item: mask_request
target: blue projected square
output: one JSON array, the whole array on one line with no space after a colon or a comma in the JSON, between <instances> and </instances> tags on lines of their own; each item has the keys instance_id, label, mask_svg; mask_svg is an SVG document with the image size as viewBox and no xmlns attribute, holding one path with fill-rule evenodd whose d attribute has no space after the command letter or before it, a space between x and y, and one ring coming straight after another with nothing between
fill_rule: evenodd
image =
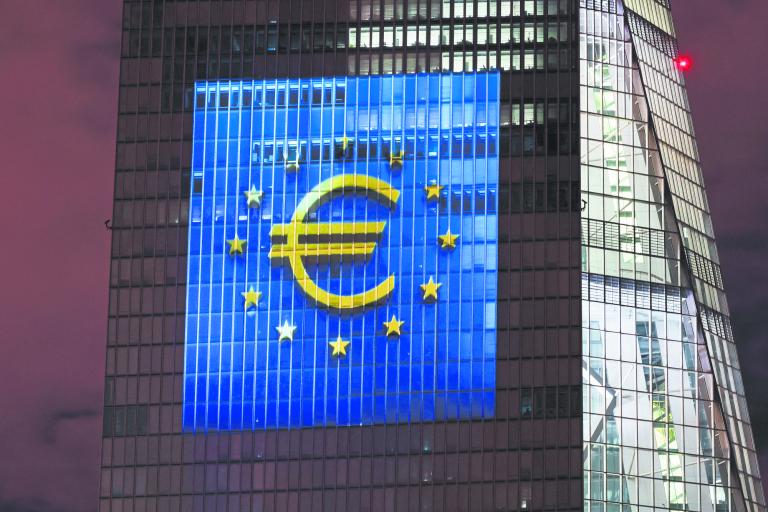
<instances>
[{"instance_id":1,"label":"blue projected square","mask_svg":"<svg viewBox=\"0 0 768 512\"><path fill-rule=\"evenodd\" d=\"M185 431L289 428L483 418L493 417L495 408L499 90L499 73L445 74L431 74L290 80L201 82L196 84L190 210L183 420Z\"/></svg>"}]
</instances>

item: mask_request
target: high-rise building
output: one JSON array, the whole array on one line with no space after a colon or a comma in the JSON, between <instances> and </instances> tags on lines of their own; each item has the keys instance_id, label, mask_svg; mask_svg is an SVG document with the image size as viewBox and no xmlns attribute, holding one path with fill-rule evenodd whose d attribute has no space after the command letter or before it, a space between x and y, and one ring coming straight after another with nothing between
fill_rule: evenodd
<instances>
[{"instance_id":1,"label":"high-rise building","mask_svg":"<svg viewBox=\"0 0 768 512\"><path fill-rule=\"evenodd\" d=\"M668 0L124 0L124 7L100 503L99 511L438 511L618 510L764 511L765 503Z\"/></svg>"}]
</instances>

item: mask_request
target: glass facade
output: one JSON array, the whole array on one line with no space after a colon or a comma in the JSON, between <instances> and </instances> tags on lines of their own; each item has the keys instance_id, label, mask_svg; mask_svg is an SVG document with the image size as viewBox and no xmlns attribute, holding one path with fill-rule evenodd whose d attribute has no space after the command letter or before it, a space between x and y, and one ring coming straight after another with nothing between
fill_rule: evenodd
<instances>
[{"instance_id":1,"label":"glass facade","mask_svg":"<svg viewBox=\"0 0 768 512\"><path fill-rule=\"evenodd\" d=\"M156 0L124 0L100 497L99 511L353 511L702 510L764 510L764 500L683 79L672 63L677 49L667 0Z\"/></svg>"},{"instance_id":2,"label":"glass facade","mask_svg":"<svg viewBox=\"0 0 768 512\"><path fill-rule=\"evenodd\" d=\"M383 511L578 510L582 508L579 199L576 4L571 0L278 0L125 1L100 502L100 511ZM373 251L360 261L330 262L302 255L309 279L297 279L286 234L299 204L330 179L347 176L376 178L400 193L393 209L379 193L336 196L315 211L306 226L361 221L382 232L369 238L342 238L340 247ZM387 300L360 311L338 313L328 295L351 296L382 289ZM425 297L432 276L437 297ZM394 291L379 287L394 275ZM334 390L308 386L335 382Z\"/></svg>"},{"instance_id":3,"label":"glass facade","mask_svg":"<svg viewBox=\"0 0 768 512\"><path fill-rule=\"evenodd\" d=\"M632 0L609 2L580 1L581 179L585 209L582 219L582 312L584 379L584 477L585 509L765 510L765 505L722 282L682 75L673 64L678 51L668 3L657 0Z\"/></svg>"}]
</instances>

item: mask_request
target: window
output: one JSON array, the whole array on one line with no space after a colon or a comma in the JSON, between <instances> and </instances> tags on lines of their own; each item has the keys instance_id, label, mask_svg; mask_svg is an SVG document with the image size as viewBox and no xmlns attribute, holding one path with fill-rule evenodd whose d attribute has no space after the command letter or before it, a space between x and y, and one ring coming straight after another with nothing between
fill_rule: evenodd
<instances>
[{"instance_id":1,"label":"window","mask_svg":"<svg viewBox=\"0 0 768 512\"><path fill-rule=\"evenodd\" d=\"M394 46L394 27L385 27L383 30L383 47L390 48Z\"/></svg>"},{"instance_id":2,"label":"window","mask_svg":"<svg viewBox=\"0 0 768 512\"><path fill-rule=\"evenodd\" d=\"M520 416L523 418L528 418L532 417L533 413L533 400L532 393L531 389L522 389L520 392Z\"/></svg>"},{"instance_id":3,"label":"window","mask_svg":"<svg viewBox=\"0 0 768 512\"><path fill-rule=\"evenodd\" d=\"M539 16L544 15L544 0L524 0L524 12L526 16Z\"/></svg>"},{"instance_id":4,"label":"window","mask_svg":"<svg viewBox=\"0 0 768 512\"><path fill-rule=\"evenodd\" d=\"M515 126L520 125L521 119L521 105L518 103L512 103L511 106L511 110L510 123Z\"/></svg>"}]
</instances>

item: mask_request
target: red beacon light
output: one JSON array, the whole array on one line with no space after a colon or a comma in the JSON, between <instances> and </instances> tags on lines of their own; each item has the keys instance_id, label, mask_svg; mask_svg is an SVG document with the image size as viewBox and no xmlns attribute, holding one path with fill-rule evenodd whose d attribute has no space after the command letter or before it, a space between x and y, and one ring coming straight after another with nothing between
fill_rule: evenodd
<instances>
[{"instance_id":1,"label":"red beacon light","mask_svg":"<svg viewBox=\"0 0 768 512\"><path fill-rule=\"evenodd\" d=\"M685 72L690 70L693 64L691 57L687 55L678 55L674 60L675 67L681 72Z\"/></svg>"}]
</instances>

